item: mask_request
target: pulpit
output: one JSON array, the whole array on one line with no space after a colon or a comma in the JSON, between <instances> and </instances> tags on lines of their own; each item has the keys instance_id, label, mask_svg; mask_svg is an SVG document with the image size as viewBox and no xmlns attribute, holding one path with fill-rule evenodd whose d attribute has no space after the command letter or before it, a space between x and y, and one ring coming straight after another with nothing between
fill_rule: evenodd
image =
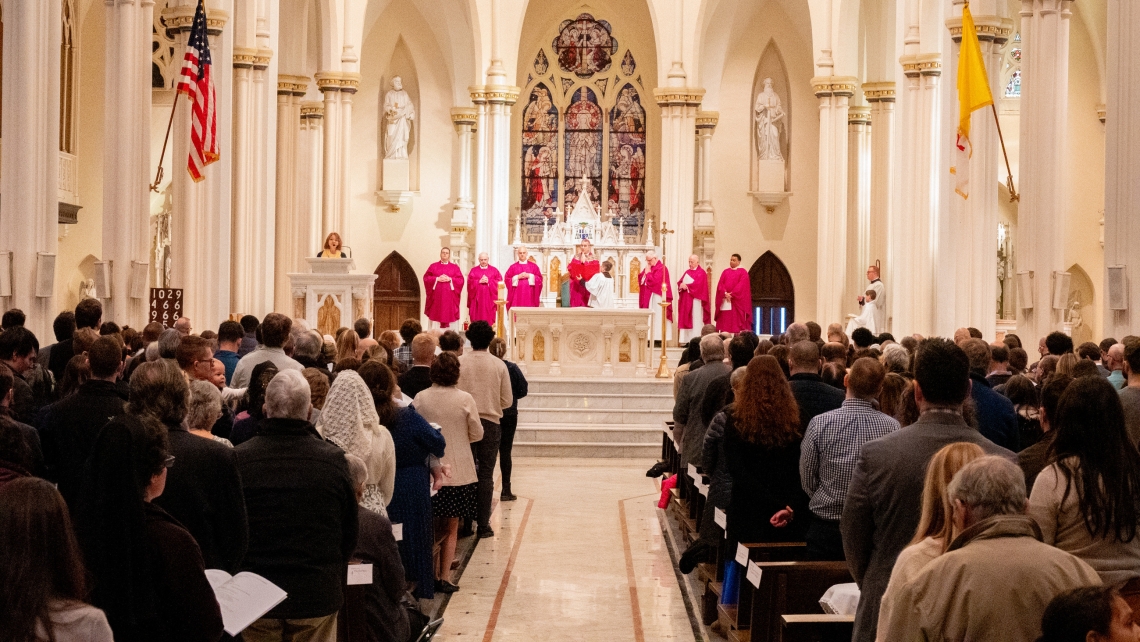
<instances>
[{"instance_id":1,"label":"pulpit","mask_svg":"<svg viewBox=\"0 0 1140 642\"><path fill-rule=\"evenodd\" d=\"M513 357L517 365L528 375L594 379L598 377L633 377L646 376L649 356L647 345L650 318L648 310L627 309L555 308L514 308L510 313L513 318Z\"/></svg>"},{"instance_id":2,"label":"pulpit","mask_svg":"<svg viewBox=\"0 0 1140 642\"><path fill-rule=\"evenodd\" d=\"M303 318L323 335L334 335L339 327L352 325L356 319L365 318L372 320L373 312L373 289L377 274L360 274L352 273L356 266L353 259L330 259L311 257L304 259L310 268L308 273L288 273L294 305L293 318Z\"/></svg>"}]
</instances>

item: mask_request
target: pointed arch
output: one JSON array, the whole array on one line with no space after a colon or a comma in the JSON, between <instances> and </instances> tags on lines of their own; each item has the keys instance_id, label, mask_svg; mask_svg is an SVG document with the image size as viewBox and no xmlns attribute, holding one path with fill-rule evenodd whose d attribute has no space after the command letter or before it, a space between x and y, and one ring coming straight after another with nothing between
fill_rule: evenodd
<instances>
[{"instance_id":1,"label":"pointed arch","mask_svg":"<svg viewBox=\"0 0 1140 642\"><path fill-rule=\"evenodd\" d=\"M772 251L767 251L752 264L749 273L754 311L754 329L757 334L773 334L782 333L795 319L795 300L794 283L784 263Z\"/></svg>"},{"instance_id":2,"label":"pointed arch","mask_svg":"<svg viewBox=\"0 0 1140 642\"><path fill-rule=\"evenodd\" d=\"M376 335L385 330L398 330L406 319L420 319L421 301L419 279L415 271L408 262L399 252L393 251L380 263L374 272L378 277L375 282L373 295L374 317L374 331Z\"/></svg>"},{"instance_id":3,"label":"pointed arch","mask_svg":"<svg viewBox=\"0 0 1140 642\"><path fill-rule=\"evenodd\" d=\"M545 83L540 82L531 89L529 98L523 111L521 140L522 184L520 208L524 215L528 226L541 226L545 217L552 217L558 202L559 179L558 174L558 126L559 112L554 103L554 94Z\"/></svg>"},{"instance_id":4,"label":"pointed arch","mask_svg":"<svg viewBox=\"0 0 1140 642\"><path fill-rule=\"evenodd\" d=\"M791 166L791 137L792 93L786 64L775 39L770 39L758 62L754 76L751 97L751 102L748 106L749 113L754 117L756 98L764 89L764 81L768 78L772 78L772 90L780 100L783 113L782 118L775 124L779 132L780 142L779 147L785 168L784 191L791 191L789 175L786 169ZM751 129L750 156L752 160L752 170L751 174L752 190L759 190L758 165L759 156L758 147L759 131L754 125Z\"/></svg>"},{"instance_id":5,"label":"pointed arch","mask_svg":"<svg viewBox=\"0 0 1140 642\"><path fill-rule=\"evenodd\" d=\"M419 76L413 55L402 33L397 37L388 62L384 69L386 74L380 80L380 90L378 94L378 126L381 134L377 136L378 158L385 159L385 134L387 122L384 113L385 100L389 92L393 91L391 83L398 76L401 80L403 90L409 95L416 118L411 119L409 137L407 142L408 182L410 191L419 191L420 187L420 136L421 92ZM381 175L378 184L384 185L383 167L385 163L380 162Z\"/></svg>"},{"instance_id":6,"label":"pointed arch","mask_svg":"<svg viewBox=\"0 0 1140 642\"><path fill-rule=\"evenodd\" d=\"M618 96L610 115L609 170L608 201L607 208L611 217L617 217L625 227L638 230L644 221L645 211L645 185L647 144L646 113L640 94L632 83L627 82L618 92ZM627 52L630 67L635 59ZM617 220L610 219L612 223L617 224Z\"/></svg>"},{"instance_id":7,"label":"pointed arch","mask_svg":"<svg viewBox=\"0 0 1140 642\"><path fill-rule=\"evenodd\" d=\"M77 79L76 72L78 52L77 47L77 27L78 17L75 7L75 0L63 0L61 7L60 108L59 121L59 151L74 155L76 151L76 107L75 103Z\"/></svg>"},{"instance_id":8,"label":"pointed arch","mask_svg":"<svg viewBox=\"0 0 1140 642\"><path fill-rule=\"evenodd\" d=\"M1096 293L1093 282L1085 270L1078 264L1073 264L1068 270L1071 276L1066 308L1063 314L1063 320L1072 324L1071 329L1071 335L1076 346L1084 342L1093 340L1094 334L1093 328L1096 327L1096 315L1098 308L1095 297Z\"/></svg>"}]
</instances>

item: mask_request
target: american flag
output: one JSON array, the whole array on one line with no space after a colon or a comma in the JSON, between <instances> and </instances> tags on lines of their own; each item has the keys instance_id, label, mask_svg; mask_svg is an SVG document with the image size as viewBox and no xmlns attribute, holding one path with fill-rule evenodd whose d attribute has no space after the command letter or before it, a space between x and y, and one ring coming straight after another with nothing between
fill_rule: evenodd
<instances>
[{"instance_id":1,"label":"american flag","mask_svg":"<svg viewBox=\"0 0 1140 642\"><path fill-rule=\"evenodd\" d=\"M198 0L190 35L187 42L181 76L177 92L186 94L192 103L191 148L188 157L188 171L195 182L201 181L204 177L202 173L204 167L219 159L216 125L216 95L211 76L211 61L204 4L203 0Z\"/></svg>"}]
</instances>

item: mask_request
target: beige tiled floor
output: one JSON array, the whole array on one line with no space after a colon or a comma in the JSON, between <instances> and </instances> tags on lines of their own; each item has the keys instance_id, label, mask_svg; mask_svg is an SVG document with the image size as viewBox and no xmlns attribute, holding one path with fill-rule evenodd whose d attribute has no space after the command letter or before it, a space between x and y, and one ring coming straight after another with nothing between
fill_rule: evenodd
<instances>
[{"instance_id":1,"label":"beige tiled floor","mask_svg":"<svg viewBox=\"0 0 1140 642\"><path fill-rule=\"evenodd\" d=\"M480 640L502 642L549 640L650 641L695 639L656 513L657 490L653 481L643 476L652 460L516 459L512 484L520 501L501 505L492 520L497 536L480 542L459 583L463 589L452 597L444 615L446 621L436 639L445 642ZM618 505L624 508L639 609L635 617ZM492 617L512 552L517 545L517 555L503 591L495 622ZM639 617L643 632L641 639L635 635L635 621Z\"/></svg>"}]
</instances>

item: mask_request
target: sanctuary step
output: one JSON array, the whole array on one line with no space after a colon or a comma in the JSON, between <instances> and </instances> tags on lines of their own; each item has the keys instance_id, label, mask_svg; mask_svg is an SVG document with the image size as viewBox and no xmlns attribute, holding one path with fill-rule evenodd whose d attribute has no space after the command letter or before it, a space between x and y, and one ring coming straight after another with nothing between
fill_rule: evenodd
<instances>
[{"instance_id":1,"label":"sanctuary step","mask_svg":"<svg viewBox=\"0 0 1140 642\"><path fill-rule=\"evenodd\" d=\"M672 417L672 379L657 380L652 378L593 380L545 377L528 378L529 395L519 401L519 423L514 442L513 455L521 457L633 458L654 460L660 455L661 421Z\"/></svg>"}]
</instances>

